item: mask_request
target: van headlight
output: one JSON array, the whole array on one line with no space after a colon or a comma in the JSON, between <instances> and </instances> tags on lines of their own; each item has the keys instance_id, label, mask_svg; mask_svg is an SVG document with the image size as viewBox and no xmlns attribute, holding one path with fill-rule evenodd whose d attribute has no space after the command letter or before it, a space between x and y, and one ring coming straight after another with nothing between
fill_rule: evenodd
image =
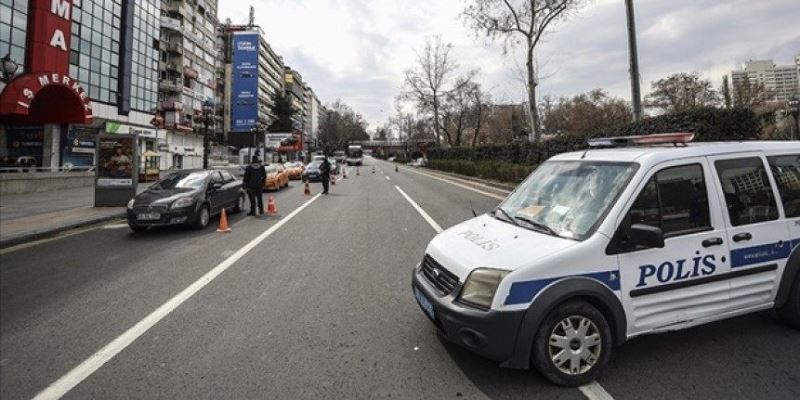
<instances>
[{"instance_id":1,"label":"van headlight","mask_svg":"<svg viewBox=\"0 0 800 400\"><path fill-rule=\"evenodd\" d=\"M459 300L465 303L488 309L490 307L496 291L500 283L510 271L487 268L479 268L472 271L465 283L460 295Z\"/></svg>"},{"instance_id":2,"label":"van headlight","mask_svg":"<svg viewBox=\"0 0 800 400\"><path fill-rule=\"evenodd\" d=\"M135 198L133 198L128 202L127 207L130 211L131 210L133 209L135 201Z\"/></svg>"},{"instance_id":3,"label":"van headlight","mask_svg":"<svg viewBox=\"0 0 800 400\"><path fill-rule=\"evenodd\" d=\"M172 209L183 208L188 207L194 205L195 201L193 198L189 197L183 197L173 202L170 208Z\"/></svg>"}]
</instances>

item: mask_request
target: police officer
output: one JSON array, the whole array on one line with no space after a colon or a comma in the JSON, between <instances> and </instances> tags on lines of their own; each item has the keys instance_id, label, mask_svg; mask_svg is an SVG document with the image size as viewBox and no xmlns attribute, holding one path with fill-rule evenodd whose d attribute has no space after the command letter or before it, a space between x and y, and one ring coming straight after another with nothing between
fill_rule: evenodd
<instances>
[{"instance_id":1,"label":"police officer","mask_svg":"<svg viewBox=\"0 0 800 400\"><path fill-rule=\"evenodd\" d=\"M266 173L264 168L259 161L258 156L252 156L252 163L246 167L243 179L243 183L248 195L250 206L250 213L246 215L252 216L256 215L256 202L258 206L258 214L264 214L263 197L263 191L266 178Z\"/></svg>"},{"instance_id":2,"label":"police officer","mask_svg":"<svg viewBox=\"0 0 800 400\"><path fill-rule=\"evenodd\" d=\"M322 194L328 194L330 182L331 165L326 156L323 160L319 168L321 177L321 181L323 186L323 190Z\"/></svg>"}]
</instances>

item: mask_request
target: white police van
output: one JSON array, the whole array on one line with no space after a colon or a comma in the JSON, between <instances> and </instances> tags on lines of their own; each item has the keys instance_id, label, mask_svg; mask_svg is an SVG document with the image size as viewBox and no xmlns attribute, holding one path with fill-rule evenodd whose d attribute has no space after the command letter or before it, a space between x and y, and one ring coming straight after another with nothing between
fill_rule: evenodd
<instances>
[{"instance_id":1,"label":"white police van","mask_svg":"<svg viewBox=\"0 0 800 400\"><path fill-rule=\"evenodd\" d=\"M693 134L660 134L592 140L588 151L559 154L541 165L493 211L448 229L431 240L422 262L414 269L412 286L417 302L445 338L511 368L535 368L549 380L559 385L576 386L593 381L609 360L613 347L639 335L677 330L773 307L789 325L800 329L800 216L800 142L691 143Z\"/></svg>"}]
</instances>

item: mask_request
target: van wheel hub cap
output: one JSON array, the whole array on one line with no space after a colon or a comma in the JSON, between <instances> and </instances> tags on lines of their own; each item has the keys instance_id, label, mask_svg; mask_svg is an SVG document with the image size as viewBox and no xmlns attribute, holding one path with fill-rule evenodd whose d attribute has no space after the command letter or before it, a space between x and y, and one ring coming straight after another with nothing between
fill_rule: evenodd
<instances>
[{"instance_id":1,"label":"van wheel hub cap","mask_svg":"<svg viewBox=\"0 0 800 400\"><path fill-rule=\"evenodd\" d=\"M599 359L602 347L601 334L596 325L588 318L581 316L571 316L564 319L555 326L549 338L548 350L552 362L561 372L573 376L580 375L590 371Z\"/></svg>"}]
</instances>

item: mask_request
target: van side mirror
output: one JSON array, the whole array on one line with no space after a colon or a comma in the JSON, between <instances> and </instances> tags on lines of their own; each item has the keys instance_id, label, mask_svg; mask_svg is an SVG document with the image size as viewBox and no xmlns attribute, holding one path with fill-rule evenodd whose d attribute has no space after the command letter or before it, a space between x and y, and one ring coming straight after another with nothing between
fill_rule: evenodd
<instances>
[{"instance_id":1,"label":"van side mirror","mask_svg":"<svg viewBox=\"0 0 800 400\"><path fill-rule=\"evenodd\" d=\"M628 231L629 239L629 243L635 246L640 246L648 248L664 248L664 236L662 231L660 228L642 224L632 224Z\"/></svg>"}]
</instances>

